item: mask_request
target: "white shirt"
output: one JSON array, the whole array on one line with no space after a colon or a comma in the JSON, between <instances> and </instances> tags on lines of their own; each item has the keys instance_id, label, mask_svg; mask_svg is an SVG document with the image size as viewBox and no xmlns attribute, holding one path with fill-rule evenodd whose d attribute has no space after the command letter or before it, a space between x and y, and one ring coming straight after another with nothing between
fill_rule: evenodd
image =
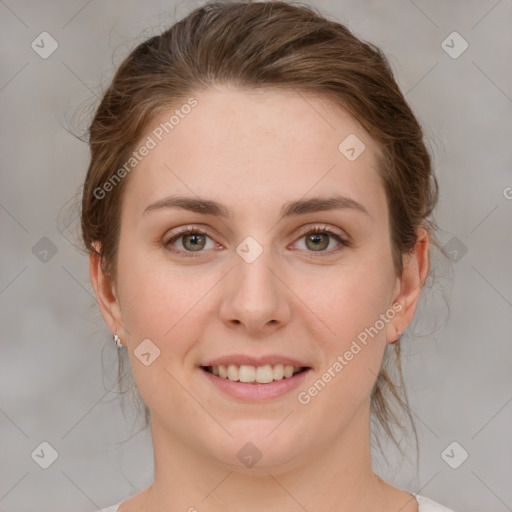
<instances>
[{"instance_id":1,"label":"white shirt","mask_svg":"<svg viewBox=\"0 0 512 512\"><path fill-rule=\"evenodd\" d=\"M453 510L446 507L428 498L418 495L414 493L410 493L414 495L418 503L418 512L454 512ZM119 507L122 502L121 502L116 505L102 509L102 512L118 512Z\"/></svg>"}]
</instances>

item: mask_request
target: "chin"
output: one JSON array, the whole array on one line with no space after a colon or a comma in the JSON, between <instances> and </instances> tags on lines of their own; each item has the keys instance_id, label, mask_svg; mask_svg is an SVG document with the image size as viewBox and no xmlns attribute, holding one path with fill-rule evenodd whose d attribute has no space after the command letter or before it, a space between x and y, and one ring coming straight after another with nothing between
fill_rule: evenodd
<instances>
[{"instance_id":1,"label":"chin","mask_svg":"<svg viewBox=\"0 0 512 512\"><path fill-rule=\"evenodd\" d=\"M268 476L268 472L275 473L283 472L304 454L304 447L307 446L306 432L299 433L286 428L284 425L278 426L283 418L276 420L271 420L238 421L236 425L226 425L227 429L233 437L221 434L204 440L206 449L210 454L212 458L227 466L229 470L241 473L255 475L260 474Z\"/></svg>"}]
</instances>

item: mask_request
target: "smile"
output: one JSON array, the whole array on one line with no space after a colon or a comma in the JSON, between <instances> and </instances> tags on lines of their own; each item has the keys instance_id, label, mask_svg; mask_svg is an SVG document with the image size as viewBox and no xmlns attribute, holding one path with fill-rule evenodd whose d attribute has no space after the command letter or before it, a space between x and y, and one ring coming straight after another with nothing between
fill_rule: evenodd
<instances>
[{"instance_id":1,"label":"smile","mask_svg":"<svg viewBox=\"0 0 512 512\"><path fill-rule=\"evenodd\" d=\"M260 357L253 357L246 355L232 355L220 357L214 360L204 361L198 368L209 384L222 393L243 402L263 402L280 398L288 395L301 384L313 368L302 361L279 355L268 355Z\"/></svg>"},{"instance_id":2,"label":"smile","mask_svg":"<svg viewBox=\"0 0 512 512\"><path fill-rule=\"evenodd\" d=\"M235 382L250 383L267 384L284 379L288 379L305 370L307 368L280 364L272 365L268 364L262 366L242 365L229 364L231 365L223 365L202 367L203 369L216 376Z\"/></svg>"}]
</instances>

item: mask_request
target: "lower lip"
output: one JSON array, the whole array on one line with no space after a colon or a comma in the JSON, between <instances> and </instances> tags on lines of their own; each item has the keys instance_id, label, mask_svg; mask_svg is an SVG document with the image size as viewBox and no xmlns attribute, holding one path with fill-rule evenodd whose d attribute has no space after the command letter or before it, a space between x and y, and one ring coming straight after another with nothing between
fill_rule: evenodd
<instances>
[{"instance_id":1,"label":"lower lip","mask_svg":"<svg viewBox=\"0 0 512 512\"><path fill-rule=\"evenodd\" d=\"M234 381L216 376L209 372L200 368L200 370L211 383L223 392L237 399L248 402L261 402L274 399L284 395L290 392L299 386L311 369L300 372L289 378L284 378L280 380L265 384L255 383L243 383L238 381Z\"/></svg>"}]
</instances>

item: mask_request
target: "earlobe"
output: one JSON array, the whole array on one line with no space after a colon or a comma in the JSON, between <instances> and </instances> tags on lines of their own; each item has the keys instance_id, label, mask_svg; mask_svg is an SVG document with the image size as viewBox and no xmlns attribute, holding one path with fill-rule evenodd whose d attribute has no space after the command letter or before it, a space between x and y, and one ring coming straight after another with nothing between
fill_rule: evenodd
<instances>
[{"instance_id":1,"label":"earlobe","mask_svg":"<svg viewBox=\"0 0 512 512\"><path fill-rule=\"evenodd\" d=\"M122 316L118 300L116 296L114 284L111 277L107 275L102 265L101 252L97 243L95 245L96 252L91 251L89 255L89 265L91 282L95 292L99 307L105 322L112 333L117 334L123 339L125 338L125 332L123 328Z\"/></svg>"},{"instance_id":2,"label":"earlobe","mask_svg":"<svg viewBox=\"0 0 512 512\"><path fill-rule=\"evenodd\" d=\"M418 228L417 237L415 246L410 253L403 255L403 268L402 273L399 277L399 291L394 301L394 304L400 304L400 311L398 311L392 322L388 323L387 338L387 342L392 343L398 341L399 337L411 323L418 304L421 292L428 275L429 263L429 237L426 228Z\"/></svg>"},{"instance_id":3,"label":"earlobe","mask_svg":"<svg viewBox=\"0 0 512 512\"><path fill-rule=\"evenodd\" d=\"M403 311L404 307L402 302L399 298L392 303L392 308L394 315L392 321L388 323L386 333L386 341L389 343L394 343L398 341L401 334L402 334L403 330L401 330L399 326L401 323L400 317Z\"/></svg>"}]
</instances>

